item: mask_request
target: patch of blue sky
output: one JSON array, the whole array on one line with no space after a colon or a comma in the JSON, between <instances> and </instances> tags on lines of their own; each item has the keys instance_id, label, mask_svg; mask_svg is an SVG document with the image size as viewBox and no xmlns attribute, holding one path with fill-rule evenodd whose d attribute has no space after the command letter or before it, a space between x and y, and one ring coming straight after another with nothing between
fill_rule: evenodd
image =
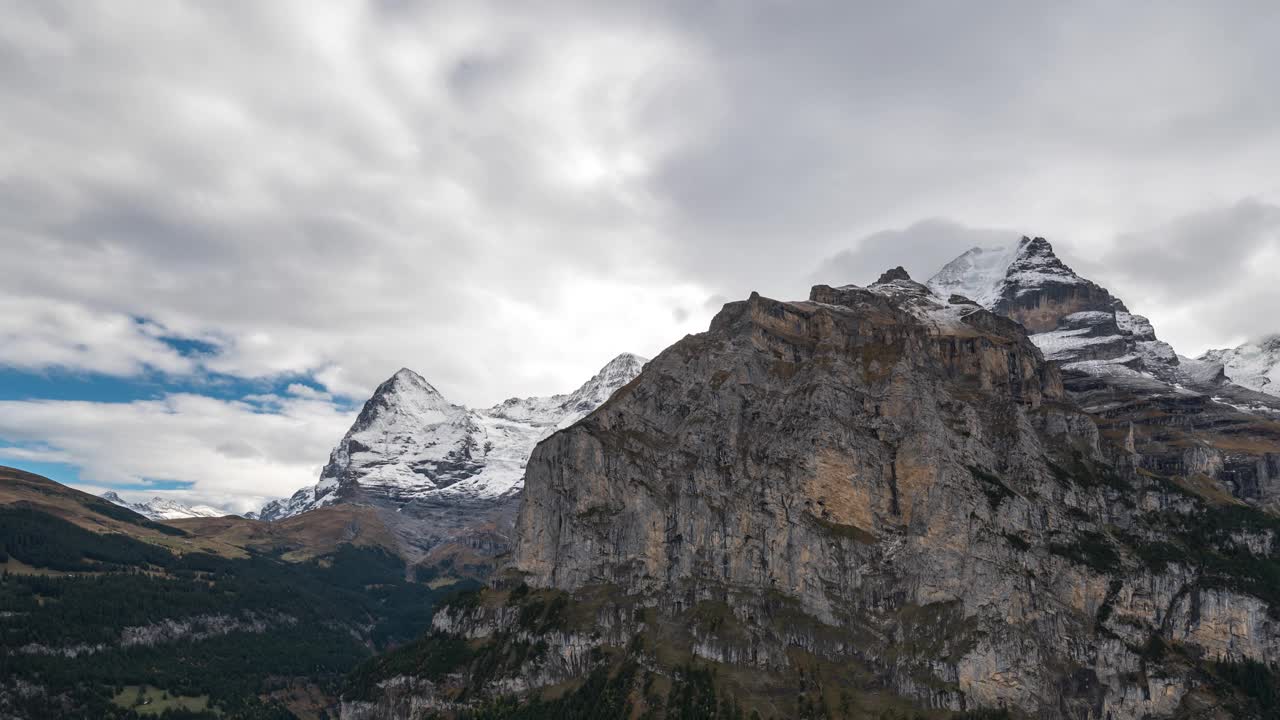
<instances>
[{"instance_id":1,"label":"patch of blue sky","mask_svg":"<svg viewBox=\"0 0 1280 720\"><path fill-rule=\"evenodd\" d=\"M194 487L194 482L166 479L158 479L144 478L141 482L129 483L111 483L110 487L115 490L134 491L153 491L186 490Z\"/></svg>"},{"instance_id":2,"label":"patch of blue sky","mask_svg":"<svg viewBox=\"0 0 1280 720\"><path fill-rule=\"evenodd\" d=\"M126 377L54 367L36 371L0 367L0 401L79 401L95 403L125 403L160 399L173 394L195 394L226 401L242 402L262 413L279 413L281 401L291 395L290 386L297 385L319 393L326 392L324 385L307 373L292 373L263 378L247 378L199 370L192 374L173 375L150 370ZM0 436L0 463L43 475L64 484L81 483L80 471L76 464L35 459L50 449L36 443L13 443ZM220 352L217 343L197 339L165 336L159 338L182 355L194 358L210 357ZM138 483L126 484L110 483L111 488L121 490L178 490L190 488L191 482L160 479L145 479ZM354 410L360 404L353 398L337 397L329 400L342 410Z\"/></svg>"},{"instance_id":3,"label":"patch of blue sky","mask_svg":"<svg viewBox=\"0 0 1280 720\"><path fill-rule=\"evenodd\" d=\"M78 466L70 463L39 461L29 459L25 457L12 457L6 454L6 448L21 447L7 444L0 443L0 465L5 465L46 477L60 483L67 485L80 483L80 470Z\"/></svg>"},{"instance_id":4,"label":"patch of blue sky","mask_svg":"<svg viewBox=\"0 0 1280 720\"><path fill-rule=\"evenodd\" d=\"M157 338L179 354L196 361L197 371L189 374L172 375L149 369L130 376L118 376L54 367L36 371L0 367L0 400L70 400L113 403L158 399L169 394L184 393L197 394L224 400L240 400L259 405L266 396L287 396L290 385L299 385L317 392L326 392L323 385L307 372L287 373L265 378L248 378L206 371L201 365L200 360L215 357L223 348L219 341L165 334L160 326L143 317L134 317L135 322L155 328ZM349 399L339 398L334 402L344 407L350 403Z\"/></svg>"},{"instance_id":5,"label":"patch of blue sky","mask_svg":"<svg viewBox=\"0 0 1280 720\"><path fill-rule=\"evenodd\" d=\"M324 386L306 374L291 374L258 379L251 379L212 373L174 376L151 372L125 377L55 368L37 371L0 368L0 400L73 400L93 402L127 402L157 399L169 394L182 393L198 394L225 400L252 399L256 396L287 394L289 386L296 384L324 393Z\"/></svg>"}]
</instances>

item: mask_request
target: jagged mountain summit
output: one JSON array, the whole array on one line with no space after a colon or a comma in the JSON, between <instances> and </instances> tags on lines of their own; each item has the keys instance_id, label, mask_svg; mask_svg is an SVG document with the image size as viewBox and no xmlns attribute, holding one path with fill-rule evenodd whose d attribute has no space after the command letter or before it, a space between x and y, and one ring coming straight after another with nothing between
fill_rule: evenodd
<instances>
[{"instance_id":1,"label":"jagged mountain summit","mask_svg":"<svg viewBox=\"0 0 1280 720\"><path fill-rule=\"evenodd\" d=\"M1131 313L1121 300L1097 284L1078 275L1055 255L1052 247L1044 238L1024 238L1006 248L972 249L949 263L927 283L937 293L971 298L992 311L1021 323L1046 359L1059 362L1068 395L1093 415L1106 436L1129 449L1142 469L1192 478L1207 477L1222 483L1236 498L1265 506L1280 506L1280 403L1276 398L1233 382L1221 362L1212 355L1196 359L1179 356L1167 343L1160 341L1147 318ZM1237 355L1224 354L1224 359L1257 359L1246 351Z\"/></svg>"},{"instance_id":2,"label":"jagged mountain summit","mask_svg":"<svg viewBox=\"0 0 1280 720\"><path fill-rule=\"evenodd\" d=\"M103 499L134 511L151 520L171 520L203 517L207 518L227 516L233 514L226 511L206 505L189 505L170 499L155 497L146 502L134 503L127 501L113 491L109 491L101 495Z\"/></svg>"},{"instance_id":3,"label":"jagged mountain summit","mask_svg":"<svg viewBox=\"0 0 1280 720\"><path fill-rule=\"evenodd\" d=\"M1229 349L1217 349L1208 351L1198 358L1201 362L1221 364L1227 377L1237 384L1261 392L1280 397L1280 334L1276 334Z\"/></svg>"},{"instance_id":4,"label":"jagged mountain summit","mask_svg":"<svg viewBox=\"0 0 1280 720\"><path fill-rule=\"evenodd\" d=\"M570 394L528 398L514 398L487 409L474 410L450 403L429 383L413 371L404 368L380 385L363 407L355 423L333 451L315 486L304 488L285 501L272 501L258 514L261 520L278 520L338 501L376 502L401 508L410 504L435 506L488 505L504 502L520 492L526 462L536 442L582 418L639 373L646 360L628 352L614 358L582 386Z\"/></svg>"},{"instance_id":5,"label":"jagged mountain summit","mask_svg":"<svg viewBox=\"0 0 1280 720\"><path fill-rule=\"evenodd\" d=\"M1025 238L1005 248L973 248L945 266L926 284L941 296L960 295L1024 325L1047 359L1061 361L1067 369L1077 369L1095 374L1104 373L1131 375L1145 374L1166 378L1172 377L1180 361L1170 345L1158 340L1148 318L1130 313L1123 302L1095 283L1079 276L1056 256L1051 245L1043 238Z\"/></svg>"}]
</instances>

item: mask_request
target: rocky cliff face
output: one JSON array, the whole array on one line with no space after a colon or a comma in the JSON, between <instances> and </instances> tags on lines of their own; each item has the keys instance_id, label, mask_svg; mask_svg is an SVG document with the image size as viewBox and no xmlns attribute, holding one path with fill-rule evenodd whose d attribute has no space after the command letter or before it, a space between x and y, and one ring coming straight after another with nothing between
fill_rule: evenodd
<instances>
[{"instance_id":1,"label":"rocky cliff face","mask_svg":"<svg viewBox=\"0 0 1280 720\"><path fill-rule=\"evenodd\" d=\"M477 601L438 614L439 644L463 637L489 661L463 659L451 672L426 677L389 668L343 706L345 717L418 717L581 678L594 667L644 668L633 709L666 717L690 668L713 668L720 691L764 717L858 717L896 701L949 712L1002 706L1026 717L1118 719L1171 716L1235 699L1215 681L1212 661L1266 661L1280 651L1277 592L1268 579L1278 577L1275 518L1239 505L1221 487L1192 489L1185 477L1148 470L1073 403L1056 364L1047 362L1022 326L956 294L944 299L895 270L869 288L816 286L807 301L783 302L758 296L726 305L706 333L687 337L655 358L638 377L586 419L544 440L530 457L510 577ZM1054 296L1063 317L1087 311L1071 304L1101 297L1090 288L1086 295Z\"/></svg>"}]
</instances>

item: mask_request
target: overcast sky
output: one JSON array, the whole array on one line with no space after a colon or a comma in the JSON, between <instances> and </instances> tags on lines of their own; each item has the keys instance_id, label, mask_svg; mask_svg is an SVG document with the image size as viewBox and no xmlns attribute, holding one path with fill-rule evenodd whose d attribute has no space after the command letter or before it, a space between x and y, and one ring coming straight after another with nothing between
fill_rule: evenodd
<instances>
[{"instance_id":1,"label":"overcast sky","mask_svg":"<svg viewBox=\"0 0 1280 720\"><path fill-rule=\"evenodd\" d=\"M485 406L510 396L570 391L622 350L650 356L706 323L723 302L750 293L802 297L813 282L864 284L898 263L923 278L966 248L1042 234L1082 273L1106 285L1186 355L1280 329L1280 91L1280 5L1272 2L922 3L777 2L569 3L232 1L132 3L0 0L0 245L0 459L95 489L117 487L132 496L166 493L243 510L311 482L368 392L402 365L418 370L454 402Z\"/></svg>"}]
</instances>

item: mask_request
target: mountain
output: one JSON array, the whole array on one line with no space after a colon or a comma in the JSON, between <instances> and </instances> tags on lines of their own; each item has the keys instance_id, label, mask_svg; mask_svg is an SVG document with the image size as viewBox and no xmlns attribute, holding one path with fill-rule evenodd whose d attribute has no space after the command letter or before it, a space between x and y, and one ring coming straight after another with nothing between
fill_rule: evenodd
<instances>
[{"instance_id":1,"label":"mountain","mask_svg":"<svg viewBox=\"0 0 1280 720\"><path fill-rule=\"evenodd\" d=\"M44 477L15 468L0 466L0 507L29 509L91 532L124 536L147 543L162 545L187 542L184 532L165 524L156 522L126 506L62 485ZM205 552L220 553L220 549L201 545L200 550Z\"/></svg>"},{"instance_id":2,"label":"mountain","mask_svg":"<svg viewBox=\"0 0 1280 720\"><path fill-rule=\"evenodd\" d=\"M453 404L418 374L403 368L376 389L345 436L335 448L316 485L300 490L287 500L268 503L257 517L274 522L326 507L354 505L369 507L397 538L398 553L412 563L447 566L453 573L482 576L491 568L491 558L509 549L528 456L536 444L558 429L572 425L637 376L646 359L622 353L572 393L547 397L514 398L480 411Z\"/></svg>"},{"instance_id":3,"label":"mountain","mask_svg":"<svg viewBox=\"0 0 1280 720\"><path fill-rule=\"evenodd\" d=\"M1182 364L1127 361L1129 344L1159 342L1146 330L1097 317L1094 326L1121 339L1072 371L1044 357L1035 336L1060 331L1075 313L1129 314L1108 292L1068 275L1033 242L1025 242L1027 263L968 259L973 267L1006 269L983 302L1003 308L999 314L946 287L944 297L896 268L867 288L815 286L805 301L783 302L759 296L727 304L703 334L687 336L648 363L640 375L589 416L538 444L530 459L510 562L481 594L446 605L433 619L434 634L362 665L348 680L342 706L346 720L409 718L435 708L447 716L554 717L593 707L600 717L1020 717L1125 720L1168 717L1262 717L1271 712L1280 677L1268 663L1280 653L1280 518L1260 510L1238 475L1205 474L1184 464L1150 462L1144 452L1187 437L1207 456L1230 454L1223 428L1252 432L1233 437L1242 456L1280 453L1280 425L1207 399L1181 406L1187 419L1159 409L1177 389L1157 375ZM1139 430L1115 434L1116 417L1137 425L1141 411L1154 414ZM1034 333L1005 315L1021 315L1039 329Z\"/></svg>"},{"instance_id":4,"label":"mountain","mask_svg":"<svg viewBox=\"0 0 1280 720\"><path fill-rule=\"evenodd\" d=\"M947 264L926 285L943 297L957 295L971 299L991 311L1017 321L1026 328L1047 359L1061 362L1065 368L1096 374L1147 375L1172 378L1180 361L1169 344L1159 341L1148 318L1131 314L1122 302L1101 286L1081 277L1059 259L1046 239L1026 237L1006 248L974 248Z\"/></svg>"},{"instance_id":5,"label":"mountain","mask_svg":"<svg viewBox=\"0 0 1280 720\"><path fill-rule=\"evenodd\" d=\"M199 517L219 517L232 514L223 510L205 505L190 506L170 499L155 497L144 503L131 503L125 500L112 490L101 495L102 498L117 505L128 508L152 520L170 520Z\"/></svg>"},{"instance_id":6,"label":"mountain","mask_svg":"<svg viewBox=\"0 0 1280 720\"><path fill-rule=\"evenodd\" d=\"M1280 334L1275 334L1256 341L1249 342L1235 348L1210 350L1198 358L1201 362L1221 364L1227 377L1236 384L1264 393L1280 397Z\"/></svg>"},{"instance_id":7,"label":"mountain","mask_svg":"<svg viewBox=\"0 0 1280 720\"><path fill-rule=\"evenodd\" d=\"M1047 359L1060 363L1064 385L1071 399L1092 415L1106 437L1131 451L1140 469L1185 478L1188 484L1209 477L1240 500L1264 506L1280 506L1280 401L1232 381L1220 361L1179 357L1169 345L1159 340L1146 317L1130 313L1122 301L1097 284L1079 276L1056 256L1046 239L1026 237L1006 248L974 248L949 263L927 283L936 294L970 298L990 310L1021 323Z\"/></svg>"}]
</instances>

